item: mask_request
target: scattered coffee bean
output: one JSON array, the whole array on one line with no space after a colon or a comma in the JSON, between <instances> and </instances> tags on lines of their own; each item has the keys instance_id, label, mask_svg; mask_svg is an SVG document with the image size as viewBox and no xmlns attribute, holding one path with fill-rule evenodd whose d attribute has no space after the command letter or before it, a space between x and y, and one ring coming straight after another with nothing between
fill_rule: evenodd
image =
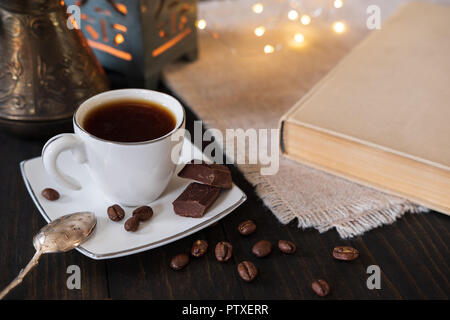
<instances>
[{"instance_id":1,"label":"scattered coffee bean","mask_svg":"<svg viewBox=\"0 0 450 320\"><path fill-rule=\"evenodd\" d=\"M240 263L239 263L237 267L238 272L240 276L244 281L249 282L253 281L257 276L258 275L258 271L256 267L252 262L248 261L244 261Z\"/></svg>"},{"instance_id":2,"label":"scattered coffee bean","mask_svg":"<svg viewBox=\"0 0 450 320\"><path fill-rule=\"evenodd\" d=\"M272 250L272 245L269 241L265 240L260 240L262 241L259 241L253 246L252 251L257 257L261 258L266 256L270 254Z\"/></svg>"},{"instance_id":3,"label":"scattered coffee bean","mask_svg":"<svg viewBox=\"0 0 450 320\"><path fill-rule=\"evenodd\" d=\"M142 206L137 208L133 211L132 215L137 217L140 221L145 221L150 219L153 215L153 211L151 207L147 206Z\"/></svg>"},{"instance_id":4,"label":"scattered coffee bean","mask_svg":"<svg viewBox=\"0 0 450 320\"><path fill-rule=\"evenodd\" d=\"M174 270L180 270L186 266L189 262L189 257L187 254L181 253L183 254L179 254L173 257L170 263L170 267Z\"/></svg>"},{"instance_id":5,"label":"scattered coffee bean","mask_svg":"<svg viewBox=\"0 0 450 320\"><path fill-rule=\"evenodd\" d=\"M355 260L359 255L359 251L356 249L352 247L348 246L339 246L334 248L333 252L333 256L335 259L348 261Z\"/></svg>"},{"instance_id":6,"label":"scattered coffee bean","mask_svg":"<svg viewBox=\"0 0 450 320\"><path fill-rule=\"evenodd\" d=\"M232 246L229 242L221 241L216 245L215 250L216 259L221 262L225 262L229 260L231 258L232 254Z\"/></svg>"},{"instance_id":7,"label":"scattered coffee bean","mask_svg":"<svg viewBox=\"0 0 450 320\"><path fill-rule=\"evenodd\" d=\"M138 228L139 224L139 220L136 216L132 216L125 222L124 227L126 231L135 232Z\"/></svg>"},{"instance_id":8,"label":"scattered coffee bean","mask_svg":"<svg viewBox=\"0 0 450 320\"><path fill-rule=\"evenodd\" d=\"M279 240L278 243L278 247L280 251L286 254L293 254L296 250L296 246L293 242L285 240Z\"/></svg>"},{"instance_id":9,"label":"scattered coffee bean","mask_svg":"<svg viewBox=\"0 0 450 320\"><path fill-rule=\"evenodd\" d=\"M54 201L59 199L60 195L59 194L55 189L49 188L44 188L41 193L43 197L50 201Z\"/></svg>"},{"instance_id":10,"label":"scattered coffee bean","mask_svg":"<svg viewBox=\"0 0 450 320\"><path fill-rule=\"evenodd\" d=\"M191 251L192 256L196 257L200 257L204 255L206 253L208 246L208 245L207 241L203 240L198 240L194 242L192 246Z\"/></svg>"},{"instance_id":11,"label":"scattered coffee bean","mask_svg":"<svg viewBox=\"0 0 450 320\"><path fill-rule=\"evenodd\" d=\"M321 280L314 281L312 284L312 288L315 293L319 296L323 297L329 294L330 290L330 287L328 283L324 280L320 279Z\"/></svg>"},{"instance_id":12,"label":"scattered coffee bean","mask_svg":"<svg viewBox=\"0 0 450 320\"><path fill-rule=\"evenodd\" d=\"M246 220L248 221L241 222L238 226L238 230L240 234L245 235L249 235L253 233L256 229L256 227L255 223L251 220Z\"/></svg>"},{"instance_id":13,"label":"scattered coffee bean","mask_svg":"<svg viewBox=\"0 0 450 320\"><path fill-rule=\"evenodd\" d=\"M109 218L113 221L119 221L123 219L125 215L125 210L118 205L116 204L109 207L108 206L107 213Z\"/></svg>"}]
</instances>

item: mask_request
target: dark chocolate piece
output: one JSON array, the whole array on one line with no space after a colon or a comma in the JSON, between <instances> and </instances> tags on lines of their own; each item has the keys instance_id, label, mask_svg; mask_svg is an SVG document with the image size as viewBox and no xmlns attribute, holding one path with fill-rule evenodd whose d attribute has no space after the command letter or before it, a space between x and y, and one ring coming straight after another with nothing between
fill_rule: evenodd
<instances>
[{"instance_id":1,"label":"dark chocolate piece","mask_svg":"<svg viewBox=\"0 0 450 320\"><path fill-rule=\"evenodd\" d=\"M178 198L173 201L173 205L175 213L181 216L198 218L203 216L208 208L217 198L220 192L220 188L203 184L197 183L191 183L182 193Z\"/></svg>"},{"instance_id":2,"label":"dark chocolate piece","mask_svg":"<svg viewBox=\"0 0 450 320\"><path fill-rule=\"evenodd\" d=\"M230 170L226 166L218 164L208 164L204 162L200 164L196 164L192 162L187 164L186 164L184 168L179 172L178 176L185 178L192 179L208 185L228 189L232 188L232 179Z\"/></svg>"}]
</instances>

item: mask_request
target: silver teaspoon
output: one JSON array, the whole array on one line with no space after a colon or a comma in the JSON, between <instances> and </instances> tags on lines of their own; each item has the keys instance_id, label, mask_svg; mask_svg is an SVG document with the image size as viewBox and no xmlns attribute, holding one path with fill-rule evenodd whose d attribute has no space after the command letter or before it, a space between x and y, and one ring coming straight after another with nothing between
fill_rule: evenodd
<instances>
[{"instance_id":1,"label":"silver teaspoon","mask_svg":"<svg viewBox=\"0 0 450 320\"><path fill-rule=\"evenodd\" d=\"M90 235L96 224L96 218L94 214L90 212L80 212L76 213L65 215L51 222L43 227L33 238L33 244L36 250L36 252L25 268L21 270L19 274L4 290L0 292L0 300L4 298L13 288L20 284L25 276L32 268L36 266L41 255L45 253L65 252L75 248L85 241Z\"/></svg>"}]
</instances>

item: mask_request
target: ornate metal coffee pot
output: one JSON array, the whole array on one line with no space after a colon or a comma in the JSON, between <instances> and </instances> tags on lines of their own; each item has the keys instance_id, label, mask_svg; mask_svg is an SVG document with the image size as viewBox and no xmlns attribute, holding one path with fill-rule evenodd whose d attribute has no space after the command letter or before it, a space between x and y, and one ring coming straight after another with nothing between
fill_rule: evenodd
<instances>
[{"instance_id":1,"label":"ornate metal coffee pot","mask_svg":"<svg viewBox=\"0 0 450 320\"><path fill-rule=\"evenodd\" d=\"M76 107L84 100L93 95L108 89L107 79L103 70L88 45L80 30L76 28L68 28L68 16L63 2L59 0L0 0L0 128L24 135L43 135L61 130L62 124L67 124L70 120Z\"/></svg>"}]
</instances>

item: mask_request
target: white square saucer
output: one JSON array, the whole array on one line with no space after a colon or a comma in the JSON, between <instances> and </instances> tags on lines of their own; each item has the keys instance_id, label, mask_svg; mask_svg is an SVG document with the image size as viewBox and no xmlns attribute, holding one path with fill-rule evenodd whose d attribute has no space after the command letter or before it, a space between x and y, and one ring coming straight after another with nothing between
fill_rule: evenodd
<instances>
[{"instance_id":1,"label":"white square saucer","mask_svg":"<svg viewBox=\"0 0 450 320\"><path fill-rule=\"evenodd\" d=\"M69 151L61 153L57 163L64 172L68 172L78 180L83 187L78 191L63 189L56 184L45 171L41 157L25 160L20 163L21 172L28 191L44 219L49 222L63 215L81 211L89 211L95 213L97 220L97 225L89 239L76 249L85 255L96 260L114 258L133 254L161 246L185 237L202 229L222 219L246 200L246 196L241 189L235 185L229 190L223 190L218 198L202 218L191 218L178 216L173 211L172 201L177 198L192 180L180 178L175 174L161 197L150 204L155 214L149 221L142 222L136 232L126 232L123 225L135 208L125 207L126 216L122 221L114 222L109 219L106 212L108 206L112 205L96 187L92 181L85 165L78 164L73 160ZM180 171L184 164L195 158L201 159L201 153L190 141L185 139L181 159L176 172ZM60 192L61 197L56 201L49 201L42 197L41 192L46 187L54 188Z\"/></svg>"}]
</instances>

